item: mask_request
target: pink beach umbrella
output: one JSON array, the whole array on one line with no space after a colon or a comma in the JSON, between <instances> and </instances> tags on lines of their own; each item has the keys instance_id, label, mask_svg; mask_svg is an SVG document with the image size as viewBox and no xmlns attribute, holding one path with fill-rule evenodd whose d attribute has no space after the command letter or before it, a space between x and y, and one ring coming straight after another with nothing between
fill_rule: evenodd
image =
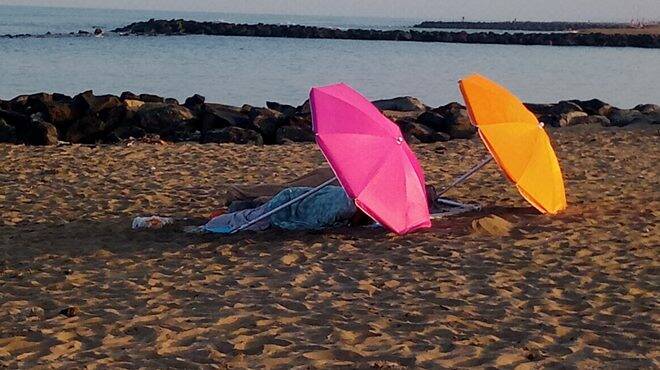
<instances>
[{"instance_id":1,"label":"pink beach umbrella","mask_svg":"<svg viewBox=\"0 0 660 370\"><path fill-rule=\"evenodd\" d=\"M404 140L400 129L386 117L368 100L345 83L311 89L310 97L313 125L318 145L335 173L338 180L349 196L354 199L357 207L382 225L400 235L431 226L425 185L424 174L414 154Z\"/></svg>"}]
</instances>

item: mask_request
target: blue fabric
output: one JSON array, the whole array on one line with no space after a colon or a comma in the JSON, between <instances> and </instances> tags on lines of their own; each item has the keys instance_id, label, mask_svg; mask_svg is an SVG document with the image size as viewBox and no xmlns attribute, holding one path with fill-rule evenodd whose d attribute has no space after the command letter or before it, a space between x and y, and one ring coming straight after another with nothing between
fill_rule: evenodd
<instances>
[{"instance_id":1,"label":"blue fabric","mask_svg":"<svg viewBox=\"0 0 660 370\"><path fill-rule=\"evenodd\" d=\"M354 201L348 197L343 188L338 186L327 186L310 196L272 215L270 221L272 225L282 229L291 230L318 230L326 228L348 225L351 218L357 211ZM282 191L270 200L265 206L268 212L312 189L307 187L292 187Z\"/></svg>"}]
</instances>

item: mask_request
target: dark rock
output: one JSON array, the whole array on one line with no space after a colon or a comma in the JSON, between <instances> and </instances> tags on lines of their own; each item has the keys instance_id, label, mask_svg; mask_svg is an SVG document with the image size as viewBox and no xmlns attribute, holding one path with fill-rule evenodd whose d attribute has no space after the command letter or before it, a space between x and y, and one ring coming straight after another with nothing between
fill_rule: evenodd
<instances>
[{"instance_id":1,"label":"dark rock","mask_svg":"<svg viewBox=\"0 0 660 370\"><path fill-rule=\"evenodd\" d=\"M301 115L311 115L311 105L309 99L308 99L300 106L296 108L296 114Z\"/></svg>"},{"instance_id":2,"label":"dark rock","mask_svg":"<svg viewBox=\"0 0 660 370\"><path fill-rule=\"evenodd\" d=\"M410 136L414 137L422 143L431 143L441 141L447 141L451 138L448 134L441 132L437 132L430 128L422 124L413 122L408 122L403 124L403 132L408 142L411 143Z\"/></svg>"},{"instance_id":3,"label":"dark rock","mask_svg":"<svg viewBox=\"0 0 660 370\"><path fill-rule=\"evenodd\" d=\"M51 122L57 126L65 124L75 119L71 106L72 99L66 95L60 94L37 93L37 94L18 96L8 103L10 109L20 113L29 116L40 112L46 121Z\"/></svg>"},{"instance_id":4,"label":"dark rock","mask_svg":"<svg viewBox=\"0 0 660 370\"><path fill-rule=\"evenodd\" d=\"M408 111L420 111L428 109L419 99L412 97L399 97L397 98L373 101L373 103L377 108L381 110Z\"/></svg>"},{"instance_id":5,"label":"dark rock","mask_svg":"<svg viewBox=\"0 0 660 370\"><path fill-rule=\"evenodd\" d=\"M196 118L187 107L176 105L158 104L152 105L146 104L136 112L136 119L138 126L142 128L148 133L154 133L163 136L181 129L187 124Z\"/></svg>"},{"instance_id":6,"label":"dark rock","mask_svg":"<svg viewBox=\"0 0 660 370\"><path fill-rule=\"evenodd\" d=\"M651 124L660 124L660 106L653 104L641 104L633 108L646 116Z\"/></svg>"},{"instance_id":7,"label":"dark rock","mask_svg":"<svg viewBox=\"0 0 660 370\"><path fill-rule=\"evenodd\" d=\"M0 143L8 143L15 144L18 140L16 134L16 130L14 126L9 125L5 120L0 118Z\"/></svg>"},{"instance_id":8,"label":"dark rock","mask_svg":"<svg viewBox=\"0 0 660 370\"><path fill-rule=\"evenodd\" d=\"M26 136L22 138L23 142L29 145L57 145L59 141L58 138L58 133L56 127L51 123L43 121L41 114L36 114L31 117L32 121Z\"/></svg>"},{"instance_id":9,"label":"dark rock","mask_svg":"<svg viewBox=\"0 0 660 370\"><path fill-rule=\"evenodd\" d=\"M446 118L441 114L432 111L428 111L423 113L417 117L417 122L426 126L436 131L440 131L446 124Z\"/></svg>"},{"instance_id":10,"label":"dark rock","mask_svg":"<svg viewBox=\"0 0 660 370\"><path fill-rule=\"evenodd\" d=\"M266 108L257 108L251 107L247 110L247 114L253 126L262 136L265 144L276 144L276 134L277 130L283 122L283 114L274 110Z\"/></svg>"},{"instance_id":11,"label":"dark rock","mask_svg":"<svg viewBox=\"0 0 660 370\"><path fill-rule=\"evenodd\" d=\"M452 139L467 139L472 137L476 134L477 130L471 123L468 113L466 108L458 103L454 102L435 109L432 111L446 118L443 125L437 128L437 130L449 134Z\"/></svg>"},{"instance_id":12,"label":"dark rock","mask_svg":"<svg viewBox=\"0 0 660 370\"><path fill-rule=\"evenodd\" d=\"M29 145L56 145L58 142L58 133L56 127L50 123L43 121L43 113L36 113L29 117L22 114L10 111L0 110L0 118L15 130L16 143L21 143ZM11 134L9 129L5 128L8 136Z\"/></svg>"},{"instance_id":13,"label":"dark rock","mask_svg":"<svg viewBox=\"0 0 660 370\"><path fill-rule=\"evenodd\" d=\"M219 104L205 103L202 115L202 132L233 126L249 129L251 128L251 123L248 116L240 108Z\"/></svg>"},{"instance_id":14,"label":"dark rock","mask_svg":"<svg viewBox=\"0 0 660 370\"><path fill-rule=\"evenodd\" d=\"M343 30L330 28L296 25L258 24L238 24L222 22L204 22L188 21L180 19L164 20L157 20L151 19L146 22L137 22L114 30L114 32L147 35L199 34L231 36L272 37L336 39L373 40L392 40L430 42L478 43L495 44L550 45L573 46L599 46L620 47L624 46L654 48L660 48L660 36L656 35L597 34L589 33L510 33L497 34L493 32L465 32L389 30L377 30L353 29Z\"/></svg>"},{"instance_id":15,"label":"dark rock","mask_svg":"<svg viewBox=\"0 0 660 370\"><path fill-rule=\"evenodd\" d=\"M297 110L297 108L290 105L282 104L275 102L266 102L266 105L269 109L277 111L281 113L285 116L290 116L295 114Z\"/></svg>"},{"instance_id":16,"label":"dark rock","mask_svg":"<svg viewBox=\"0 0 660 370\"><path fill-rule=\"evenodd\" d=\"M315 142L315 135L311 128L312 127L285 126L277 129L276 136L276 144L285 144L293 142Z\"/></svg>"},{"instance_id":17,"label":"dark rock","mask_svg":"<svg viewBox=\"0 0 660 370\"><path fill-rule=\"evenodd\" d=\"M200 109L205 102L205 97L197 94L187 98L184 103L184 106L191 110L195 111Z\"/></svg>"},{"instance_id":18,"label":"dark rock","mask_svg":"<svg viewBox=\"0 0 660 370\"><path fill-rule=\"evenodd\" d=\"M574 103L580 107L582 111L583 111L590 115L594 115L607 116L613 107L609 104L602 101L598 99L592 99L587 101L575 100L571 100L568 102Z\"/></svg>"},{"instance_id":19,"label":"dark rock","mask_svg":"<svg viewBox=\"0 0 660 370\"><path fill-rule=\"evenodd\" d=\"M557 115L550 114L547 114L539 116L538 117L539 122L546 126L557 127L561 127L561 117Z\"/></svg>"},{"instance_id":20,"label":"dark rock","mask_svg":"<svg viewBox=\"0 0 660 370\"><path fill-rule=\"evenodd\" d=\"M286 117L285 116L282 126L289 126L302 128L311 130L312 124L311 116L307 116L295 115L296 116Z\"/></svg>"},{"instance_id":21,"label":"dark rock","mask_svg":"<svg viewBox=\"0 0 660 370\"><path fill-rule=\"evenodd\" d=\"M91 90L76 95L73 99L72 105L73 109L78 111L78 114L82 114L97 113L103 110L117 107L122 105L122 102L116 96L110 95L105 95L95 96Z\"/></svg>"},{"instance_id":22,"label":"dark rock","mask_svg":"<svg viewBox=\"0 0 660 370\"><path fill-rule=\"evenodd\" d=\"M633 109L638 111L644 114L647 114L660 113L660 106L655 104L642 104L635 106Z\"/></svg>"},{"instance_id":23,"label":"dark rock","mask_svg":"<svg viewBox=\"0 0 660 370\"><path fill-rule=\"evenodd\" d=\"M639 111L630 109L621 109L613 108L610 113L608 117L611 122L611 125L621 127L633 124L650 124L652 121L644 114Z\"/></svg>"},{"instance_id":24,"label":"dark rock","mask_svg":"<svg viewBox=\"0 0 660 370\"><path fill-rule=\"evenodd\" d=\"M604 127L611 126L611 122L607 117L598 115L591 115L589 116L583 116L575 117L570 121L569 125L584 125L582 124L590 125L594 125L598 124Z\"/></svg>"},{"instance_id":25,"label":"dark rock","mask_svg":"<svg viewBox=\"0 0 660 370\"><path fill-rule=\"evenodd\" d=\"M560 127L569 126L579 124L580 120L586 119L588 117L587 113L580 111L575 111L560 115L560 122L559 120Z\"/></svg>"},{"instance_id":26,"label":"dark rock","mask_svg":"<svg viewBox=\"0 0 660 370\"><path fill-rule=\"evenodd\" d=\"M103 34L103 30L100 28L96 28L94 31L94 35L98 36Z\"/></svg>"},{"instance_id":27,"label":"dark rock","mask_svg":"<svg viewBox=\"0 0 660 370\"><path fill-rule=\"evenodd\" d=\"M138 96L138 100L140 100L144 102L155 103L162 103L164 102L164 98L156 95L150 94L141 94Z\"/></svg>"},{"instance_id":28,"label":"dark rock","mask_svg":"<svg viewBox=\"0 0 660 370\"><path fill-rule=\"evenodd\" d=\"M139 96L129 91L126 91L121 93L120 98L122 100L139 100Z\"/></svg>"},{"instance_id":29,"label":"dark rock","mask_svg":"<svg viewBox=\"0 0 660 370\"><path fill-rule=\"evenodd\" d=\"M553 105L549 113L557 115L565 114L573 112L583 112L582 108L578 104L568 101L561 101Z\"/></svg>"},{"instance_id":30,"label":"dark rock","mask_svg":"<svg viewBox=\"0 0 660 370\"><path fill-rule=\"evenodd\" d=\"M96 113L87 112L88 114L77 120L68 127L63 135L67 141L74 143L81 143L92 144L100 141L104 141L107 135L118 126L132 123L132 112L129 111L126 105L123 104L104 109Z\"/></svg>"},{"instance_id":31,"label":"dark rock","mask_svg":"<svg viewBox=\"0 0 660 370\"><path fill-rule=\"evenodd\" d=\"M264 142L261 134L254 131L245 129L238 127L227 127L219 130L213 130L205 132L202 136L201 143L229 143L242 144L263 145Z\"/></svg>"},{"instance_id":32,"label":"dark rock","mask_svg":"<svg viewBox=\"0 0 660 370\"><path fill-rule=\"evenodd\" d=\"M137 126L131 125L122 125L114 130L109 134L117 137L123 140L131 138L141 138L146 136L147 134L145 130Z\"/></svg>"},{"instance_id":33,"label":"dark rock","mask_svg":"<svg viewBox=\"0 0 660 370\"><path fill-rule=\"evenodd\" d=\"M528 103L524 103L525 107L531 112L537 116L547 115L551 114L552 109L554 106L554 104L544 104Z\"/></svg>"},{"instance_id":34,"label":"dark rock","mask_svg":"<svg viewBox=\"0 0 660 370\"><path fill-rule=\"evenodd\" d=\"M164 103L172 105L179 105L179 103L177 99L171 98L166 98L165 100L164 98Z\"/></svg>"}]
</instances>

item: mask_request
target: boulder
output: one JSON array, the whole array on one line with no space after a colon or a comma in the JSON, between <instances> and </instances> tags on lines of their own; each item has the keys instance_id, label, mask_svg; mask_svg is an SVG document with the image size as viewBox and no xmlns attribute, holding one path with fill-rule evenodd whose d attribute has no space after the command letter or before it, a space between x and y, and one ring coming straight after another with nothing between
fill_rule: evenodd
<instances>
[{"instance_id":1,"label":"boulder","mask_svg":"<svg viewBox=\"0 0 660 370\"><path fill-rule=\"evenodd\" d=\"M278 128L276 134L276 144L287 144L293 142L315 142L315 135L311 128L312 127L284 126Z\"/></svg>"},{"instance_id":2,"label":"boulder","mask_svg":"<svg viewBox=\"0 0 660 370\"><path fill-rule=\"evenodd\" d=\"M585 119L585 117L588 117L587 113L580 111L575 111L560 115L560 127L569 126L575 125L580 123L578 123L581 119Z\"/></svg>"},{"instance_id":3,"label":"boulder","mask_svg":"<svg viewBox=\"0 0 660 370\"><path fill-rule=\"evenodd\" d=\"M4 119L0 118L0 143L9 143L13 144L17 142L16 130L14 126L9 125Z\"/></svg>"},{"instance_id":4,"label":"boulder","mask_svg":"<svg viewBox=\"0 0 660 370\"><path fill-rule=\"evenodd\" d=\"M195 111L200 110L205 102L205 97L197 94L187 98L184 103L184 106L189 109L193 111Z\"/></svg>"},{"instance_id":5,"label":"boulder","mask_svg":"<svg viewBox=\"0 0 660 370\"><path fill-rule=\"evenodd\" d=\"M153 133L165 136L179 130L196 118L189 109L183 106L163 104L145 104L142 108L137 111L135 119L139 127L143 128L148 133Z\"/></svg>"},{"instance_id":6,"label":"boulder","mask_svg":"<svg viewBox=\"0 0 660 370\"><path fill-rule=\"evenodd\" d=\"M229 143L242 144L263 145L264 143L262 136L257 132L237 127L226 127L226 128L204 132L201 138L201 143Z\"/></svg>"},{"instance_id":7,"label":"boulder","mask_svg":"<svg viewBox=\"0 0 660 370\"><path fill-rule=\"evenodd\" d=\"M574 112L583 112L582 108L577 104L573 102L567 101L561 101L552 106L549 113L557 115L566 114Z\"/></svg>"},{"instance_id":8,"label":"boulder","mask_svg":"<svg viewBox=\"0 0 660 370\"><path fill-rule=\"evenodd\" d=\"M594 125L598 124L604 127L611 126L610 120L607 117L598 115L586 115L580 116L575 117L570 121L569 125Z\"/></svg>"},{"instance_id":9,"label":"boulder","mask_svg":"<svg viewBox=\"0 0 660 370\"><path fill-rule=\"evenodd\" d=\"M128 100L124 100L124 104L127 109L128 110L132 112L136 112L142 108L146 103L143 103L145 102L139 100L127 99Z\"/></svg>"},{"instance_id":10,"label":"boulder","mask_svg":"<svg viewBox=\"0 0 660 370\"><path fill-rule=\"evenodd\" d=\"M274 110L279 112L285 116L290 116L295 114L297 110L297 108L290 105L282 104L275 102L271 102L269 101L265 103L268 109Z\"/></svg>"},{"instance_id":11,"label":"boulder","mask_svg":"<svg viewBox=\"0 0 660 370\"><path fill-rule=\"evenodd\" d=\"M56 128L53 124L44 121L39 118L33 118L32 125L29 135L23 139L26 144L33 145L57 145L59 141L58 136L58 132Z\"/></svg>"},{"instance_id":12,"label":"boulder","mask_svg":"<svg viewBox=\"0 0 660 370\"><path fill-rule=\"evenodd\" d=\"M593 99L584 101L578 100L570 100L569 102L573 103L577 105L585 112L590 115L607 116L613 107L607 103L604 102L598 99Z\"/></svg>"},{"instance_id":13,"label":"boulder","mask_svg":"<svg viewBox=\"0 0 660 370\"><path fill-rule=\"evenodd\" d=\"M646 116L649 120L651 124L660 124L660 106L653 104L640 104L633 109L640 112Z\"/></svg>"},{"instance_id":14,"label":"boulder","mask_svg":"<svg viewBox=\"0 0 660 370\"><path fill-rule=\"evenodd\" d=\"M473 137L477 131L476 127L472 125L466 108L459 103L453 102L441 107L434 109L433 112L445 117L443 124L436 128L439 131L449 134L452 139L468 139Z\"/></svg>"},{"instance_id":15,"label":"boulder","mask_svg":"<svg viewBox=\"0 0 660 370\"><path fill-rule=\"evenodd\" d=\"M165 104L175 105L179 105L179 101L177 99L173 98L165 98L164 101Z\"/></svg>"},{"instance_id":16,"label":"boulder","mask_svg":"<svg viewBox=\"0 0 660 370\"><path fill-rule=\"evenodd\" d=\"M125 91L120 94L120 99L123 100L139 100L139 96L129 91Z\"/></svg>"},{"instance_id":17,"label":"boulder","mask_svg":"<svg viewBox=\"0 0 660 370\"><path fill-rule=\"evenodd\" d=\"M409 143L414 142L409 139L412 137L414 137L422 143L431 143L441 141L448 141L450 138L449 134L441 132L437 132L427 126L420 123L410 122L406 122L402 124L402 130L406 139Z\"/></svg>"},{"instance_id":18,"label":"boulder","mask_svg":"<svg viewBox=\"0 0 660 370\"><path fill-rule=\"evenodd\" d=\"M219 104L205 103L202 114L202 131L208 131L217 129L221 129L226 127L235 126L250 129L250 118L240 108Z\"/></svg>"},{"instance_id":19,"label":"boulder","mask_svg":"<svg viewBox=\"0 0 660 370\"><path fill-rule=\"evenodd\" d=\"M124 104L119 106L107 109L95 114L89 114L74 122L68 127L64 136L66 140L72 143L81 143L92 144L103 140L112 130L121 125L125 125L132 121L128 118L131 113Z\"/></svg>"},{"instance_id":20,"label":"boulder","mask_svg":"<svg viewBox=\"0 0 660 370\"><path fill-rule=\"evenodd\" d=\"M436 131L441 131L446 124L446 117L439 113L431 111L427 111L418 116L416 121L421 124L426 126Z\"/></svg>"},{"instance_id":21,"label":"boulder","mask_svg":"<svg viewBox=\"0 0 660 370\"><path fill-rule=\"evenodd\" d=\"M296 108L296 114L301 115L311 115L311 105L309 99L308 99L300 106Z\"/></svg>"},{"instance_id":22,"label":"boulder","mask_svg":"<svg viewBox=\"0 0 660 370\"><path fill-rule=\"evenodd\" d=\"M653 121L647 116L639 111L631 109L623 109L613 108L610 113L608 117L611 122L611 125L620 127L627 126L633 124L649 124Z\"/></svg>"},{"instance_id":23,"label":"boulder","mask_svg":"<svg viewBox=\"0 0 660 370\"><path fill-rule=\"evenodd\" d=\"M164 98L156 95L150 94L141 94L138 96L138 100L140 100L146 103L162 103L164 102Z\"/></svg>"},{"instance_id":24,"label":"boulder","mask_svg":"<svg viewBox=\"0 0 660 370\"><path fill-rule=\"evenodd\" d=\"M60 94L37 93L37 94L19 96L9 102L9 109L29 116L37 113L41 113L45 120L53 123L57 125L64 124L75 119L71 106L72 99L66 95Z\"/></svg>"},{"instance_id":25,"label":"boulder","mask_svg":"<svg viewBox=\"0 0 660 370\"><path fill-rule=\"evenodd\" d=\"M83 114L97 113L103 110L121 106L122 102L116 96L110 95L105 95L95 96L92 90L90 90L74 96L72 103L72 108L77 111L80 116L85 115Z\"/></svg>"},{"instance_id":26,"label":"boulder","mask_svg":"<svg viewBox=\"0 0 660 370\"><path fill-rule=\"evenodd\" d=\"M41 113L34 114L30 117L12 112L0 111L0 118L6 121L15 128L16 142L31 145L54 145L58 144L58 133L56 127L50 123L44 121Z\"/></svg>"},{"instance_id":27,"label":"boulder","mask_svg":"<svg viewBox=\"0 0 660 370\"><path fill-rule=\"evenodd\" d=\"M247 113L253 127L262 135L265 144L276 144L276 133L283 121L284 117L282 113L268 108L258 108L250 107Z\"/></svg>"},{"instance_id":28,"label":"boulder","mask_svg":"<svg viewBox=\"0 0 660 370\"><path fill-rule=\"evenodd\" d=\"M412 97L398 97L393 99L379 100L372 102L376 107L382 111L384 110L403 111L422 111L428 109L419 99Z\"/></svg>"},{"instance_id":29,"label":"boulder","mask_svg":"<svg viewBox=\"0 0 660 370\"><path fill-rule=\"evenodd\" d=\"M543 115L547 115L551 114L552 109L554 106L554 104L546 104L528 103L524 103L524 105L527 109L538 117Z\"/></svg>"},{"instance_id":30,"label":"boulder","mask_svg":"<svg viewBox=\"0 0 660 370\"><path fill-rule=\"evenodd\" d=\"M635 106L633 109L638 111L644 114L647 114L660 113L660 106L655 104L642 104Z\"/></svg>"}]
</instances>

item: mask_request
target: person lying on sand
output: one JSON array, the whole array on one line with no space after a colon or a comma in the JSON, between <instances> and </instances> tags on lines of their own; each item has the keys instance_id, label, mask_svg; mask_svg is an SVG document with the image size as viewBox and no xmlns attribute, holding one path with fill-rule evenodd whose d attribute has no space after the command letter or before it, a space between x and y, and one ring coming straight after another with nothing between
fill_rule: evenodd
<instances>
[{"instance_id":1,"label":"person lying on sand","mask_svg":"<svg viewBox=\"0 0 660 370\"><path fill-rule=\"evenodd\" d=\"M240 185L228 185L225 197L225 204L228 208L229 212L233 212L249 208L255 208L266 203L278 193L287 188L296 187L315 187L320 185L335 175L329 167L321 167L291 181L281 184Z\"/></svg>"},{"instance_id":2,"label":"person lying on sand","mask_svg":"<svg viewBox=\"0 0 660 370\"><path fill-rule=\"evenodd\" d=\"M317 192L300 201L289 206L258 222L246 229L252 231L263 231L272 227L287 230L319 230L332 227L361 225L371 222L369 218L356 207L354 202L340 186L326 186ZM264 204L251 208L244 209L217 216L200 228L204 231L214 233L228 233L303 194L312 189L311 187L290 187L282 190Z\"/></svg>"}]
</instances>

